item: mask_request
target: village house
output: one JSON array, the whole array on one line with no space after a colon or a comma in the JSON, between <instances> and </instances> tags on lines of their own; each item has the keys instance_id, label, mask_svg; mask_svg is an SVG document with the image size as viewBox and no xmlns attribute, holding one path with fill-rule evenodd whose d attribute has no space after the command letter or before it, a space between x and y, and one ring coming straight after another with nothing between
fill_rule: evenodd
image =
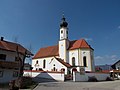
<instances>
[{"instance_id":1,"label":"village house","mask_svg":"<svg viewBox=\"0 0 120 90\"><path fill-rule=\"evenodd\" d=\"M120 70L120 60L118 60L118 61L114 63L111 67L115 70Z\"/></svg>"},{"instance_id":2,"label":"village house","mask_svg":"<svg viewBox=\"0 0 120 90\"><path fill-rule=\"evenodd\" d=\"M23 70L25 58L30 56L31 54L32 56L32 53L19 44L7 41L5 41L3 37L1 37L0 44L0 83L7 83L11 81L12 80L17 78L23 74L23 73L22 69Z\"/></svg>"},{"instance_id":3,"label":"village house","mask_svg":"<svg viewBox=\"0 0 120 90\"><path fill-rule=\"evenodd\" d=\"M111 72L111 76L114 78L120 79L120 60L119 60L116 62L111 66L113 70L109 71Z\"/></svg>"},{"instance_id":4,"label":"village house","mask_svg":"<svg viewBox=\"0 0 120 90\"><path fill-rule=\"evenodd\" d=\"M32 63L33 70L36 70L41 71L39 70L47 71L58 72L63 71L66 73L64 74L69 74L73 72L74 71L80 71L80 68L78 67L85 67L85 71L95 71L94 58L94 50L84 39L74 40L69 40L68 35L68 23L66 21L64 15L63 17L60 24L60 28L59 33L60 31L60 36L58 45L51 46L40 48L40 49L35 55L33 58Z\"/></svg>"}]
</instances>

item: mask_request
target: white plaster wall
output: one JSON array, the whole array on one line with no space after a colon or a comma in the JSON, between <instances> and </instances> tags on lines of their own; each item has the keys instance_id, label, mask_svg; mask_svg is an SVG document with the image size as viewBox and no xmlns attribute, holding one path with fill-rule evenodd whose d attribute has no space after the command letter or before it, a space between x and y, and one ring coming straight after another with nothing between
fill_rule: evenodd
<instances>
[{"instance_id":1,"label":"white plaster wall","mask_svg":"<svg viewBox=\"0 0 120 90\"><path fill-rule=\"evenodd\" d=\"M65 76L64 73L54 73L40 72L32 72L32 77L35 77L40 78L38 77L43 78L53 79L59 81L64 81L65 80ZM31 72L24 72L24 76L31 75Z\"/></svg>"},{"instance_id":2,"label":"white plaster wall","mask_svg":"<svg viewBox=\"0 0 120 90\"><path fill-rule=\"evenodd\" d=\"M78 54L78 49L74 50L70 50L69 53L69 64L72 65L72 57L75 57L75 65L78 66L79 65Z\"/></svg>"},{"instance_id":3,"label":"white plaster wall","mask_svg":"<svg viewBox=\"0 0 120 90\"><path fill-rule=\"evenodd\" d=\"M38 61L39 67L37 68L41 68L46 71L46 70L50 70L52 68L48 68L50 67L48 66L51 61L51 59L55 58L53 57L46 57L48 58L44 58L34 59L32 60L32 64L33 70L36 70L35 63L36 65L36 61ZM46 60L46 68L43 68L43 60Z\"/></svg>"},{"instance_id":4,"label":"white plaster wall","mask_svg":"<svg viewBox=\"0 0 120 90\"><path fill-rule=\"evenodd\" d=\"M77 82L78 81L88 81L88 76L86 75L80 75L80 73L74 72L73 73L73 81Z\"/></svg>"},{"instance_id":5,"label":"white plaster wall","mask_svg":"<svg viewBox=\"0 0 120 90\"><path fill-rule=\"evenodd\" d=\"M56 71L61 71L61 68L64 68L65 70L65 74L67 74L67 67L62 64L53 57L48 57L50 58L44 58L36 59L32 60L32 64L33 70L37 70L36 69L35 65L37 60L38 60L39 66L39 68L41 68L45 71L51 71L54 67L58 70ZM46 68L43 68L43 60L46 60ZM55 63L55 67L54 65Z\"/></svg>"},{"instance_id":6,"label":"white plaster wall","mask_svg":"<svg viewBox=\"0 0 120 90\"><path fill-rule=\"evenodd\" d=\"M109 74L101 73L86 73L86 75L92 77L90 76L95 76L96 77L98 81L102 81L108 79L106 78L111 76Z\"/></svg>"},{"instance_id":7,"label":"white plaster wall","mask_svg":"<svg viewBox=\"0 0 120 90\"><path fill-rule=\"evenodd\" d=\"M52 70L54 66L57 70L57 71L61 71L62 68L66 69L65 70L65 74L67 74L67 67L62 64L58 61L54 59L51 63L48 64L50 64L49 67L50 69L52 66ZM55 67L54 65L55 63Z\"/></svg>"},{"instance_id":8,"label":"white plaster wall","mask_svg":"<svg viewBox=\"0 0 120 90\"><path fill-rule=\"evenodd\" d=\"M93 59L92 61L92 57L91 57L93 54L93 52L91 53L90 49L76 49L74 50L69 50L69 62L72 66L72 57L75 57L75 62L76 66L83 66L83 57L86 56L87 62L87 67L85 67L85 70L88 71L94 71L95 69L94 61L94 57L93 55ZM91 54L92 54L92 55L91 55Z\"/></svg>"},{"instance_id":9,"label":"white plaster wall","mask_svg":"<svg viewBox=\"0 0 120 90\"><path fill-rule=\"evenodd\" d=\"M95 76L98 81L104 81L108 78L106 77L110 77L110 75L109 74L101 73L85 73L85 75L82 75L78 72L74 72L73 75L73 81L88 81L88 77L92 77Z\"/></svg>"},{"instance_id":10,"label":"white plaster wall","mask_svg":"<svg viewBox=\"0 0 120 90\"><path fill-rule=\"evenodd\" d=\"M83 57L86 56L87 63L87 67L85 67L85 71L92 71L91 62L91 57L90 50L88 49L81 49L81 53L80 57L81 55L80 59L83 67Z\"/></svg>"},{"instance_id":11,"label":"white plaster wall","mask_svg":"<svg viewBox=\"0 0 120 90\"><path fill-rule=\"evenodd\" d=\"M15 70L9 69L0 69L0 70L5 71L3 73L3 77L0 77L0 83L7 83L12 80L17 78L13 77L13 71ZM0 54L5 54L6 56L6 60L4 61L7 61L14 62L15 60L16 55L17 56L16 52L7 51L3 50L0 50ZM19 54L19 55L23 61L23 55Z\"/></svg>"},{"instance_id":12,"label":"white plaster wall","mask_svg":"<svg viewBox=\"0 0 120 90\"><path fill-rule=\"evenodd\" d=\"M67 35L68 37L67 32L67 28L64 28L64 27L60 29L60 36L60 40L65 39L67 39ZM62 30L63 32L62 34L61 32Z\"/></svg>"},{"instance_id":13,"label":"white plaster wall","mask_svg":"<svg viewBox=\"0 0 120 90\"><path fill-rule=\"evenodd\" d=\"M69 51L66 51L66 62L69 63Z\"/></svg>"},{"instance_id":14,"label":"white plaster wall","mask_svg":"<svg viewBox=\"0 0 120 90\"><path fill-rule=\"evenodd\" d=\"M0 54L5 54L6 56L6 60L4 61L15 61L15 57L17 57L17 53L15 52L8 51L2 50L0 50ZM21 58L22 59L23 59L23 55L19 54L19 55Z\"/></svg>"},{"instance_id":15,"label":"white plaster wall","mask_svg":"<svg viewBox=\"0 0 120 90\"><path fill-rule=\"evenodd\" d=\"M18 77L13 77L13 74L14 70L1 69L0 70L1 71L3 71L3 77L0 77L0 83L8 83L12 80L16 79Z\"/></svg>"},{"instance_id":16,"label":"white plaster wall","mask_svg":"<svg viewBox=\"0 0 120 90\"><path fill-rule=\"evenodd\" d=\"M67 53L66 42L66 40L62 40L60 41L59 42L59 55L62 60L63 58L66 63L66 59L67 55L66 57Z\"/></svg>"}]
</instances>

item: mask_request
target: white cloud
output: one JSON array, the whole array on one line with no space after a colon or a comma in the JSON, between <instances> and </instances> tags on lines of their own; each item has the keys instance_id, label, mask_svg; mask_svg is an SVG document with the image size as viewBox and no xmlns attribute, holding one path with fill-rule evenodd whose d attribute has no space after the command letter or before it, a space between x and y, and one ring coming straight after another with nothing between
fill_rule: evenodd
<instances>
[{"instance_id":1,"label":"white cloud","mask_svg":"<svg viewBox=\"0 0 120 90\"><path fill-rule=\"evenodd\" d=\"M94 57L96 64L112 64L118 60L119 60L119 57L116 55L105 55L103 56L95 56L95 59Z\"/></svg>"},{"instance_id":2,"label":"white cloud","mask_svg":"<svg viewBox=\"0 0 120 90\"><path fill-rule=\"evenodd\" d=\"M120 26L118 26L118 29L120 29Z\"/></svg>"},{"instance_id":3,"label":"white cloud","mask_svg":"<svg viewBox=\"0 0 120 90\"><path fill-rule=\"evenodd\" d=\"M92 38L88 38L84 37L85 40L88 41L93 41L93 39Z\"/></svg>"},{"instance_id":4,"label":"white cloud","mask_svg":"<svg viewBox=\"0 0 120 90\"><path fill-rule=\"evenodd\" d=\"M95 60L103 60L103 57L99 56L97 56L96 55Z\"/></svg>"}]
</instances>

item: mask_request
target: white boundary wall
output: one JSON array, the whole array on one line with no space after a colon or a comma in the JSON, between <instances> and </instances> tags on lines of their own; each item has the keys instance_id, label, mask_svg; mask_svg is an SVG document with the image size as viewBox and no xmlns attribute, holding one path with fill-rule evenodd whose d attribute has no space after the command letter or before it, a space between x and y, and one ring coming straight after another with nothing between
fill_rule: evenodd
<instances>
[{"instance_id":1,"label":"white boundary wall","mask_svg":"<svg viewBox=\"0 0 120 90\"><path fill-rule=\"evenodd\" d=\"M73 72L73 81L88 81L89 77L94 77L92 76L97 77L95 78L99 81L104 81L108 78L106 77L110 77L110 75L105 73L85 73L85 75L81 75L80 72Z\"/></svg>"},{"instance_id":2,"label":"white boundary wall","mask_svg":"<svg viewBox=\"0 0 120 90\"><path fill-rule=\"evenodd\" d=\"M42 78L53 79L57 81L64 81L65 80L65 76L63 72L41 72L35 71L37 72L33 71L35 72L25 71L24 72L24 76L30 76L34 78L37 77L38 78Z\"/></svg>"}]
</instances>

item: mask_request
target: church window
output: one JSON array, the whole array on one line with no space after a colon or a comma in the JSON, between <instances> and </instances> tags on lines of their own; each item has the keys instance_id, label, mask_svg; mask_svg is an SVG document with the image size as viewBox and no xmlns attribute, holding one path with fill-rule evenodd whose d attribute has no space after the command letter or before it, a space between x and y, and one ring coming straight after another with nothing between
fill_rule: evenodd
<instances>
[{"instance_id":1,"label":"church window","mask_svg":"<svg viewBox=\"0 0 120 90\"><path fill-rule=\"evenodd\" d=\"M46 66L46 60L43 60L43 68L47 67Z\"/></svg>"},{"instance_id":2,"label":"church window","mask_svg":"<svg viewBox=\"0 0 120 90\"><path fill-rule=\"evenodd\" d=\"M61 32L62 35L63 31L63 29Z\"/></svg>"},{"instance_id":3,"label":"church window","mask_svg":"<svg viewBox=\"0 0 120 90\"><path fill-rule=\"evenodd\" d=\"M72 66L75 66L75 57L72 57Z\"/></svg>"},{"instance_id":4,"label":"church window","mask_svg":"<svg viewBox=\"0 0 120 90\"><path fill-rule=\"evenodd\" d=\"M54 66L53 71L56 71L56 68Z\"/></svg>"},{"instance_id":5,"label":"church window","mask_svg":"<svg viewBox=\"0 0 120 90\"><path fill-rule=\"evenodd\" d=\"M37 59L35 66L37 71L38 69L39 71L39 67L38 60Z\"/></svg>"},{"instance_id":6,"label":"church window","mask_svg":"<svg viewBox=\"0 0 120 90\"><path fill-rule=\"evenodd\" d=\"M36 64L38 64L38 60L37 59Z\"/></svg>"},{"instance_id":7,"label":"church window","mask_svg":"<svg viewBox=\"0 0 120 90\"><path fill-rule=\"evenodd\" d=\"M63 72L65 72L65 69L63 68L60 70Z\"/></svg>"},{"instance_id":8,"label":"church window","mask_svg":"<svg viewBox=\"0 0 120 90\"><path fill-rule=\"evenodd\" d=\"M83 52L84 55L86 52Z\"/></svg>"},{"instance_id":9,"label":"church window","mask_svg":"<svg viewBox=\"0 0 120 90\"><path fill-rule=\"evenodd\" d=\"M86 55L85 57L84 55L83 60L83 66L86 67L87 67Z\"/></svg>"}]
</instances>

